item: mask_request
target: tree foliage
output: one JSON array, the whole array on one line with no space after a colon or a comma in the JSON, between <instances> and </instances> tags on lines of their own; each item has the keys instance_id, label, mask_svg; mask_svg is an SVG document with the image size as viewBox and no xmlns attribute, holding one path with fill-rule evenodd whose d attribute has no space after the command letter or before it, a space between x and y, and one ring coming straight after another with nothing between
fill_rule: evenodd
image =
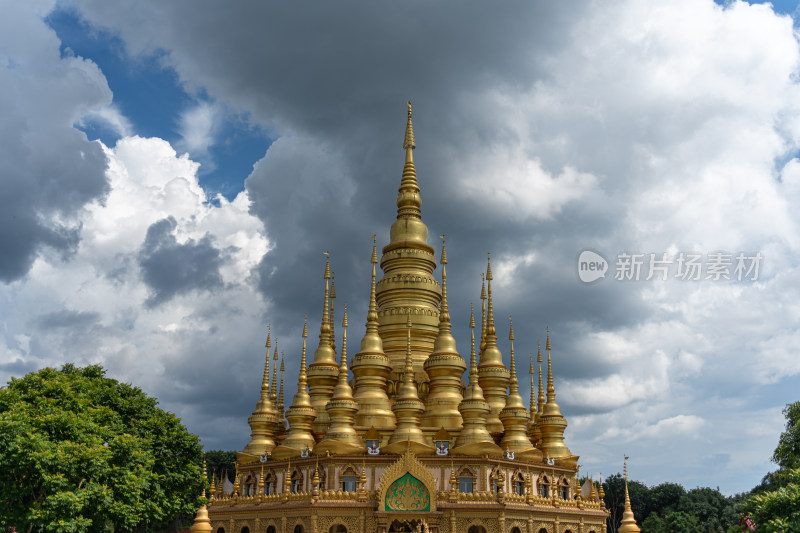
<instances>
[{"instance_id":1,"label":"tree foliage","mask_svg":"<svg viewBox=\"0 0 800 533\"><path fill-rule=\"evenodd\" d=\"M737 506L741 496L727 497L720 493L718 489L706 488L698 488L687 491L680 485L673 483L665 483L649 488L644 484L637 481L629 480L628 487L632 510L644 533L680 532L726 533L730 528L738 525L739 518ZM618 473L604 481L605 504L610 513L607 523L607 532L612 533L618 531L624 509L624 478Z\"/></svg>"},{"instance_id":2,"label":"tree foliage","mask_svg":"<svg viewBox=\"0 0 800 533\"><path fill-rule=\"evenodd\" d=\"M43 532L70 533L105 531L142 531L164 526L179 515L192 516L199 504L199 495L204 483L201 471L202 451L197 437L189 433L175 416L158 408L156 400L148 397L139 389L106 377L99 365L82 368L66 365L60 370L47 368L10 381L0 392L0 479L4 480L0 498L0 524L14 527L20 533Z\"/></svg>"},{"instance_id":3,"label":"tree foliage","mask_svg":"<svg viewBox=\"0 0 800 533\"><path fill-rule=\"evenodd\" d=\"M217 478L225 472L233 473L235 469L236 456L234 451L211 450L204 453L207 463L208 475L209 479L216 473Z\"/></svg>"},{"instance_id":4,"label":"tree foliage","mask_svg":"<svg viewBox=\"0 0 800 533\"><path fill-rule=\"evenodd\" d=\"M795 402L786 406L783 412L787 420L786 429L780 436L778 445L771 459L780 466L778 471L768 474L759 486L752 491L751 495L742 506L742 510L755 524L756 532L800 532L800 402Z\"/></svg>"}]
</instances>

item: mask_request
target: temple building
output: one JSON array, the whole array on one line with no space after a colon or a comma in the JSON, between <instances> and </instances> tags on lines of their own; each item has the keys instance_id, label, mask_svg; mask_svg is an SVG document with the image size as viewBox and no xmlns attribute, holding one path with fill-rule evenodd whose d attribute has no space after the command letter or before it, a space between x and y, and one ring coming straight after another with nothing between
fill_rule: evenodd
<instances>
[{"instance_id":1,"label":"temple building","mask_svg":"<svg viewBox=\"0 0 800 533\"><path fill-rule=\"evenodd\" d=\"M515 356L513 326L509 325L510 349L506 360L498 347L490 259L487 263L480 307L470 315L470 349L459 353L451 329L447 292L446 247L442 237L440 280L433 275L438 262L421 217L421 200L413 156L415 145L410 103L404 141L405 162L396 203L397 215L379 263L376 244L372 245L372 281L364 280L364 294L369 294L369 306L360 342L354 348L346 306L341 311L342 321L334 324L333 304L335 293L329 259L325 263L321 286L322 312L316 349L307 351L308 323L303 328L297 393L285 409L283 397L283 371L277 391L278 347L268 335L266 360L259 399L249 420L251 439L237 455L236 472L212 477L209 500L201 527L217 533L388 533L392 532L469 533L605 533L608 513L593 482L580 485L577 459L563 440L567 422L556 402L549 331L545 343L546 363L538 350L538 395L534 395L534 362L530 361L531 397L527 407L519 392L518 361ZM383 277L376 279L376 265L380 265ZM333 327L341 325L338 339Z\"/></svg>"}]
</instances>

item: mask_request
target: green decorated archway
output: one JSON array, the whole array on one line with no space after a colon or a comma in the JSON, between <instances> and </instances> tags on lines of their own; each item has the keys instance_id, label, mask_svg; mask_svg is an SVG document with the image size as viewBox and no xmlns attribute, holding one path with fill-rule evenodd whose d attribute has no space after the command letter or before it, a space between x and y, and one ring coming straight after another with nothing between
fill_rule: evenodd
<instances>
[{"instance_id":1,"label":"green decorated archway","mask_svg":"<svg viewBox=\"0 0 800 533\"><path fill-rule=\"evenodd\" d=\"M424 483L409 473L407 472L402 476L391 484L386 492L384 501L386 511L415 512L429 512L431 507L430 494Z\"/></svg>"}]
</instances>

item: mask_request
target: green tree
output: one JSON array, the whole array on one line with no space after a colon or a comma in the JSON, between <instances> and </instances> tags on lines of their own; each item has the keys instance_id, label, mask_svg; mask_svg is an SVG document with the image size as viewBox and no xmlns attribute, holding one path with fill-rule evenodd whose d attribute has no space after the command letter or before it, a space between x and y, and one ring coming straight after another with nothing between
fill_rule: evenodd
<instances>
[{"instance_id":1,"label":"green tree","mask_svg":"<svg viewBox=\"0 0 800 533\"><path fill-rule=\"evenodd\" d=\"M624 508L625 498L625 481L622 475L618 473L607 478L603 483L603 488L605 493L604 502L610 514L607 520L607 530L611 533L616 533L621 523ZM629 480L628 485L629 494L631 502L631 507L636 517L644 517L649 515L650 503L649 490L647 486L642 483L637 481Z\"/></svg>"},{"instance_id":2,"label":"green tree","mask_svg":"<svg viewBox=\"0 0 800 533\"><path fill-rule=\"evenodd\" d=\"M236 456L234 451L213 450L205 451L205 456L207 465L209 480L215 472L218 479L222 473L226 472L233 473L235 469Z\"/></svg>"},{"instance_id":3,"label":"green tree","mask_svg":"<svg viewBox=\"0 0 800 533\"><path fill-rule=\"evenodd\" d=\"M668 512L677 510L682 497L686 495L686 491L682 485L675 483L664 482L650 489L650 494L651 510L661 516L665 516Z\"/></svg>"},{"instance_id":4,"label":"green tree","mask_svg":"<svg viewBox=\"0 0 800 533\"><path fill-rule=\"evenodd\" d=\"M742 511L754 521L758 532L800 532L800 402L795 402L784 407L783 413L787 420L786 429L780 436L778 445L771 459L780 466L778 471L768 474L759 486L752 491L751 495L742 505Z\"/></svg>"},{"instance_id":5,"label":"green tree","mask_svg":"<svg viewBox=\"0 0 800 533\"><path fill-rule=\"evenodd\" d=\"M773 455L772 460L779 465L780 469L792 469L800 467L800 401L788 405L784 408L783 413L787 420L786 425L786 429L780 436L778 445Z\"/></svg>"},{"instance_id":6,"label":"green tree","mask_svg":"<svg viewBox=\"0 0 800 533\"><path fill-rule=\"evenodd\" d=\"M178 516L192 516L200 504L199 495L205 482L201 472L202 451L197 437L189 433L175 416L158 408L156 400L148 397L139 389L106 377L100 366L78 368L68 364L58 370L47 368L10 381L5 388L0 388L0 476L3 486L0 496L0 523L24 533L39 532L74 533L108 531L143 531L163 527Z\"/></svg>"}]
</instances>

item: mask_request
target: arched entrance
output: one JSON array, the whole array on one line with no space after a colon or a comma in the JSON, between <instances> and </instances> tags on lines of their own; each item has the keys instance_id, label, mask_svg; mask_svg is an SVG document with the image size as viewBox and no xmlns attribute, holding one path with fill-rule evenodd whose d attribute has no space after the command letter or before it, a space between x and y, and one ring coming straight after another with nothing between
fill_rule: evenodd
<instances>
[{"instance_id":1,"label":"arched entrance","mask_svg":"<svg viewBox=\"0 0 800 533\"><path fill-rule=\"evenodd\" d=\"M414 533L416 529L422 522L418 519L394 519L389 526L388 533Z\"/></svg>"}]
</instances>

